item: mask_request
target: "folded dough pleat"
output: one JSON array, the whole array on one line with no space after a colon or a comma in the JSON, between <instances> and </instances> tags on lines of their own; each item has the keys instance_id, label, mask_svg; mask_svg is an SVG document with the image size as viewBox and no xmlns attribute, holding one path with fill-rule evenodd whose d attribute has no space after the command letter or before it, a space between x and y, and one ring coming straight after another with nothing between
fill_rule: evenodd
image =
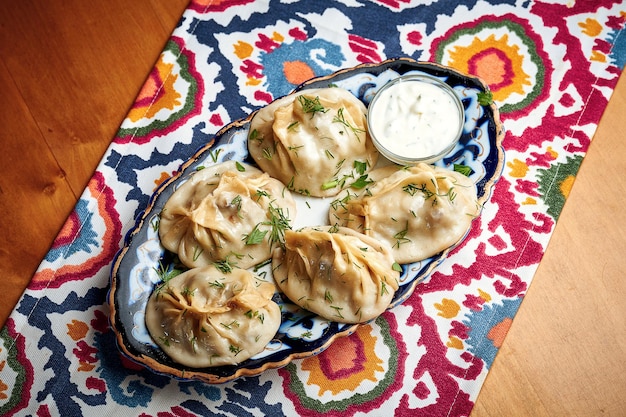
<instances>
[{"instance_id":1,"label":"folded dough pleat","mask_svg":"<svg viewBox=\"0 0 626 417\"><path fill-rule=\"evenodd\" d=\"M296 206L291 194L282 183L251 165L229 161L197 171L170 196L160 215L159 234L162 245L170 251L176 253L183 264L190 268L204 266L219 262L227 261L241 268L248 268L270 258L272 246L283 243L271 240L276 236L282 236L282 231L273 230L276 223L273 218L278 212L289 223L296 213Z\"/></svg>"},{"instance_id":2,"label":"folded dough pleat","mask_svg":"<svg viewBox=\"0 0 626 417\"><path fill-rule=\"evenodd\" d=\"M329 219L332 224L351 228L386 243L391 247L396 263L407 263L420 261L436 254L458 242L467 232L473 219L479 215L481 208L477 201L476 188L472 180L457 172L424 164L410 167L390 166L373 170L369 176L373 183L365 189L334 201L329 212Z\"/></svg>"},{"instance_id":3,"label":"folded dough pleat","mask_svg":"<svg viewBox=\"0 0 626 417\"><path fill-rule=\"evenodd\" d=\"M191 269L158 286L151 295L146 308L146 325L152 338L170 358L181 364L196 368L230 365L240 363L262 351L275 335L281 323L281 312L279 307L272 299L275 289L274 284L263 280L249 271L236 268L231 273L223 273L214 266Z\"/></svg>"},{"instance_id":4,"label":"folded dough pleat","mask_svg":"<svg viewBox=\"0 0 626 417\"><path fill-rule=\"evenodd\" d=\"M394 268L394 261L389 247L367 236L349 229L322 226L303 228L297 231L288 231L285 235L285 247L276 249L273 254L272 263L274 278L277 285L286 296L294 303L329 320L348 323L358 323L372 320L387 309L398 287L399 272Z\"/></svg>"}]
</instances>

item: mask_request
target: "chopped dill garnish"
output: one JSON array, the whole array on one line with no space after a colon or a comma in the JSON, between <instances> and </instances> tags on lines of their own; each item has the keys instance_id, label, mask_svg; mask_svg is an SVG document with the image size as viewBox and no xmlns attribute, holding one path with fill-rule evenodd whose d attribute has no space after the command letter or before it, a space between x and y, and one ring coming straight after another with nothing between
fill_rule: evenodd
<instances>
[{"instance_id":1,"label":"chopped dill garnish","mask_svg":"<svg viewBox=\"0 0 626 417\"><path fill-rule=\"evenodd\" d=\"M258 264L254 266L253 271L256 272L263 268L265 266L271 264L272 260L273 259L269 258Z\"/></svg>"},{"instance_id":2,"label":"chopped dill garnish","mask_svg":"<svg viewBox=\"0 0 626 417\"><path fill-rule=\"evenodd\" d=\"M211 281L208 285L212 287L223 289L225 288L225 284L221 282L220 283L217 279L212 282Z\"/></svg>"},{"instance_id":3,"label":"chopped dill garnish","mask_svg":"<svg viewBox=\"0 0 626 417\"><path fill-rule=\"evenodd\" d=\"M264 314L259 312L258 310L252 311L253 310L249 310L245 313L245 316L251 319L253 318L257 318L263 325L264 322Z\"/></svg>"},{"instance_id":4,"label":"chopped dill garnish","mask_svg":"<svg viewBox=\"0 0 626 417\"><path fill-rule=\"evenodd\" d=\"M477 95L477 98L480 105L485 106L489 105L493 103L493 95L491 91L487 90L483 92L479 92Z\"/></svg>"},{"instance_id":5,"label":"chopped dill garnish","mask_svg":"<svg viewBox=\"0 0 626 417\"><path fill-rule=\"evenodd\" d=\"M236 208L238 217L240 218L244 218L243 217L240 212L241 212L242 204L242 197L239 195L237 195L231 200L230 205L234 206Z\"/></svg>"},{"instance_id":6,"label":"chopped dill garnish","mask_svg":"<svg viewBox=\"0 0 626 417\"><path fill-rule=\"evenodd\" d=\"M232 330L233 328L237 328L240 327L240 323L236 320L234 320L231 322L226 324L224 323L220 323L220 325L227 329Z\"/></svg>"},{"instance_id":7,"label":"chopped dill garnish","mask_svg":"<svg viewBox=\"0 0 626 417\"><path fill-rule=\"evenodd\" d=\"M368 175L361 175L358 179L351 184L351 187L357 189L361 189L374 182L373 180L369 179L368 180Z\"/></svg>"},{"instance_id":8,"label":"chopped dill garnish","mask_svg":"<svg viewBox=\"0 0 626 417\"><path fill-rule=\"evenodd\" d=\"M334 179L326 182L321 185L321 189L324 190L326 190L337 187L338 183L339 185L339 181L338 179Z\"/></svg>"},{"instance_id":9,"label":"chopped dill garnish","mask_svg":"<svg viewBox=\"0 0 626 417\"><path fill-rule=\"evenodd\" d=\"M298 156L298 150L304 147L304 145L301 145L297 146L289 146L287 150L294 151L295 155Z\"/></svg>"},{"instance_id":10,"label":"chopped dill garnish","mask_svg":"<svg viewBox=\"0 0 626 417\"><path fill-rule=\"evenodd\" d=\"M333 306L331 305L330 307L334 309L336 312L336 316L340 318L344 318L345 317L341 314L341 310L343 310L343 307Z\"/></svg>"},{"instance_id":11,"label":"chopped dill garnish","mask_svg":"<svg viewBox=\"0 0 626 417\"><path fill-rule=\"evenodd\" d=\"M150 223L154 232L158 231L158 229L160 225L160 214L156 216L151 220L151 223Z\"/></svg>"},{"instance_id":12,"label":"chopped dill garnish","mask_svg":"<svg viewBox=\"0 0 626 417\"><path fill-rule=\"evenodd\" d=\"M393 236L396 241L396 242L394 246L395 248L397 245L398 249L402 243L407 243L411 241L410 239L406 238L406 234L408 233L408 222L407 220L405 228L397 233Z\"/></svg>"},{"instance_id":13,"label":"chopped dill garnish","mask_svg":"<svg viewBox=\"0 0 626 417\"><path fill-rule=\"evenodd\" d=\"M271 248L275 243L282 247L284 244L284 234L286 229L291 229L290 220L284 213L282 207L276 207L271 202L268 209L269 219L266 221L262 222L263 225L270 226L270 232L269 241Z\"/></svg>"},{"instance_id":14,"label":"chopped dill garnish","mask_svg":"<svg viewBox=\"0 0 626 417\"><path fill-rule=\"evenodd\" d=\"M200 256L203 252L204 249L199 246L195 246L194 248L193 257L193 261L196 261Z\"/></svg>"},{"instance_id":15,"label":"chopped dill garnish","mask_svg":"<svg viewBox=\"0 0 626 417\"><path fill-rule=\"evenodd\" d=\"M471 167L460 164L454 164L453 166L453 170L464 175L469 177L470 175L474 173L473 169Z\"/></svg>"},{"instance_id":16,"label":"chopped dill garnish","mask_svg":"<svg viewBox=\"0 0 626 417\"><path fill-rule=\"evenodd\" d=\"M184 287L181 292L181 294L186 296L193 297L195 294L196 289L193 289L193 290L188 287Z\"/></svg>"},{"instance_id":17,"label":"chopped dill garnish","mask_svg":"<svg viewBox=\"0 0 626 417\"><path fill-rule=\"evenodd\" d=\"M263 142L263 138L260 136L259 132L255 129L251 131L248 137L248 140L253 142L255 141L259 143L259 144Z\"/></svg>"},{"instance_id":18,"label":"chopped dill garnish","mask_svg":"<svg viewBox=\"0 0 626 417\"><path fill-rule=\"evenodd\" d=\"M368 164L367 162L363 162L355 160L353 164L354 169L356 170L359 175L363 175L366 172Z\"/></svg>"},{"instance_id":19,"label":"chopped dill garnish","mask_svg":"<svg viewBox=\"0 0 626 417\"><path fill-rule=\"evenodd\" d=\"M382 296L389 293L386 282L382 281L381 282L381 293L380 295Z\"/></svg>"},{"instance_id":20,"label":"chopped dill garnish","mask_svg":"<svg viewBox=\"0 0 626 417\"><path fill-rule=\"evenodd\" d=\"M218 149L214 150L212 148L209 152L209 154L213 162L217 162L218 160L219 154L221 153L222 149Z\"/></svg>"},{"instance_id":21,"label":"chopped dill garnish","mask_svg":"<svg viewBox=\"0 0 626 417\"><path fill-rule=\"evenodd\" d=\"M230 256L227 256L226 259L216 261L213 263L217 269L224 273L228 273L232 272L233 268L237 264L230 261Z\"/></svg>"},{"instance_id":22,"label":"chopped dill garnish","mask_svg":"<svg viewBox=\"0 0 626 417\"><path fill-rule=\"evenodd\" d=\"M242 240L244 240L246 245L252 245L259 244L264 241L263 240L265 236L268 232L267 230L260 230L259 228L260 224L256 224L252 231L251 230L250 234L244 235Z\"/></svg>"},{"instance_id":23,"label":"chopped dill garnish","mask_svg":"<svg viewBox=\"0 0 626 417\"><path fill-rule=\"evenodd\" d=\"M359 134L365 132L365 130L353 126L347 121L343 112L344 108L343 107L338 109L337 114L333 119L333 122L337 122L342 124L350 130L351 130L358 140L360 141L360 139Z\"/></svg>"},{"instance_id":24,"label":"chopped dill garnish","mask_svg":"<svg viewBox=\"0 0 626 417\"><path fill-rule=\"evenodd\" d=\"M158 268L153 268L162 282L157 288L157 291L160 291L164 287L165 287L170 280L183 272L183 271L174 268L170 265L168 266L164 265L160 260Z\"/></svg>"},{"instance_id":25,"label":"chopped dill garnish","mask_svg":"<svg viewBox=\"0 0 626 417\"><path fill-rule=\"evenodd\" d=\"M258 201L263 197L271 198L269 197L271 197L269 193L266 191L261 189L257 189L254 195Z\"/></svg>"},{"instance_id":26,"label":"chopped dill garnish","mask_svg":"<svg viewBox=\"0 0 626 417\"><path fill-rule=\"evenodd\" d=\"M302 108L305 113L310 113L312 118L318 112L324 113L329 110L323 106L320 102L319 96L314 99L309 98L304 95L300 95L297 99L300 104L301 104Z\"/></svg>"}]
</instances>

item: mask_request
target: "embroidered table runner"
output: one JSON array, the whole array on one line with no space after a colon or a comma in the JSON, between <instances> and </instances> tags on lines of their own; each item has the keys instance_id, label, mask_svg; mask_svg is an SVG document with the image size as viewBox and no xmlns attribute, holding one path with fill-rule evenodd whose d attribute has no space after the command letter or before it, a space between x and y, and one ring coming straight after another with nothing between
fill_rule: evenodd
<instances>
[{"instance_id":1,"label":"embroidered table runner","mask_svg":"<svg viewBox=\"0 0 626 417\"><path fill-rule=\"evenodd\" d=\"M233 415L352 415L371 412L376 415L468 415L539 263L579 167L626 60L626 41L623 35L626 4L607 0L593 2L475 1L464 2L384 0L322 2L224 0L191 2L76 206L0 334L0 415L139 415L144 416ZM405 302L347 337L338 339L319 355L295 361L282 368L216 385L193 381L179 381L147 370L120 355L108 318L109 276L113 259L155 189L225 125L286 94L306 79L363 63L373 63L400 56L436 62L482 78L489 85L507 131L503 144L507 156L503 174L466 239Z\"/></svg>"}]
</instances>

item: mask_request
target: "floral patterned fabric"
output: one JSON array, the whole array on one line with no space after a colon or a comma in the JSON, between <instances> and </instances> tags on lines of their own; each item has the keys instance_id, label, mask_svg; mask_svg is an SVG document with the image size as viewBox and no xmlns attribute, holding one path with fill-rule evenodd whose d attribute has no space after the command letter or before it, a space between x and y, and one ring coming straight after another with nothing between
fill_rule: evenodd
<instances>
[{"instance_id":1,"label":"floral patterned fabric","mask_svg":"<svg viewBox=\"0 0 626 417\"><path fill-rule=\"evenodd\" d=\"M179 416L306 415L350 416L359 414L457 416L468 415L538 266L579 167L626 60L626 4L620 1L502 1L382 0L306 1L192 0L79 201L0 334L0 414L8 416L89 415ZM108 319L107 295L112 260L157 186L172 174L225 124L244 117L309 78L367 62L376 62L399 56L437 62L480 77L489 85L507 131L504 143L506 162L503 175L465 241L421 284L407 301L345 338L338 339L323 353L262 374L218 385L176 380L144 369L120 355Z\"/></svg>"}]
</instances>

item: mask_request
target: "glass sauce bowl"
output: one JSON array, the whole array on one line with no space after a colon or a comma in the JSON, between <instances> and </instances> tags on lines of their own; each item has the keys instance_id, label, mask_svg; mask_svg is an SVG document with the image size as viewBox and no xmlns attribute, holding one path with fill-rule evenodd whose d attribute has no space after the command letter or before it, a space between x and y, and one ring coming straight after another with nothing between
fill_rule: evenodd
<instances>
[{"instance_id":1,"label":"glass sauce bowl","mask_svg":"<svg viewBox=\"0 0 626 417\"><path fill-rule=\"evenodd\" d=\"M368 106L368 129L373 142L382 155L393 162L403 165L415 165L419 163L432 163L440 159L453 149L462 134L464 122L464 111L463 104L453 88L438 78L428 75L405 75L392 80L379 89Z\"/></svg>"}]
</instances>

